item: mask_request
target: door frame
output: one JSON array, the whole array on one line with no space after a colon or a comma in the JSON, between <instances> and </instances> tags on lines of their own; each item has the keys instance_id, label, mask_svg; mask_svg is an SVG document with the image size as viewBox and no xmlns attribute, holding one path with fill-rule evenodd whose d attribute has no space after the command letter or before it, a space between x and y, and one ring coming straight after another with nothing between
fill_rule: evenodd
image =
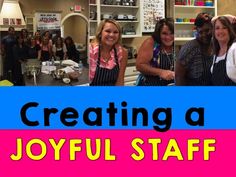
<instances>
[{"instance_id":1,"label":"door frame","mask_svg":"<svg viewBox=\"0 0 236 177\"><path fill-rule=\"evenodd\" d=\"M86 34L87 32L86 36L87 40L86 41L87 57L87 62L88 64L89 56L89 19L84 15L80 13L71 13L69 14L68 14L64 17L63 18L61 21L61 34L63 38L64 36L64 22L69 18L73 16L78 16L84 19L87 25L86 26L87 30L86 28Z\"/></svg>"}]
</instances>

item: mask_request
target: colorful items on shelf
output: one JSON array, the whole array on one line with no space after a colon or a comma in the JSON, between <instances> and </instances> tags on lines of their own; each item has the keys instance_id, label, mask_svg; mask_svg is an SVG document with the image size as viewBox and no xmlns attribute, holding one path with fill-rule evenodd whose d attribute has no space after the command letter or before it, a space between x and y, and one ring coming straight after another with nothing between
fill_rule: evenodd
<instances>
[{"instance_id":1,"label":"colorful items on shelf","mask_svg":"<svg viewBox=\"0 0 236 177\"><path fill-rule=\"evenodd\" d=\"M209 0L205 1L205 6L213 6L214 5L212 0Z\"/></svg>"},{"instance_id":2,"label":"colorful items on shelf","mask_svg":"<svg viewBox=\"0 0 236 177\"><path fill-rule=\"evenodd\" d=\"M176 30L175 33L175 37L180 38L196 38L198 34L196 29L194 27L191 31L191 29L187 30L189 29L180 30Z\"/></svg>"},{"instance_id":3,"label":"colorful items on shelf","mask_svg":"<svg viewBox=\"0 0 236 177\"><path fill-rule=\"evenodd\" d=\"M195 18L176 18L176 22L180 22L181 24L181 22L190 23L188 22L193 23L195 22Z\"/></svg>"},{"instance_id":4,"label":"colorful items on shelf","mask_svg":"<svg viewBox=\"0 0 236 177\"><path fill-rule=\"evenodd\" d=\"M176 18L176 22L183 22L183 18Z\"/></svg>"},{"instance_id":5,"label":"colorful items on shelf","mask_svg":"<svg viewBox=\"0 0 236 177\"><path fill-rule=\"evenodd\" d=\"M214 6L213 0L175 0L175 5L182 5L197 6Z\"/></svg>"},{"instance_id":6,"label":"colorful items on shelf","mask_svg":"<svg viewBox=\"0 0 236 177\"><path fill-rule=\"evenodd\" d=\"M206 3L202 0L196 0L194 5L197 6L204 6L205 4Z\"/></svg>"}]
</instances>

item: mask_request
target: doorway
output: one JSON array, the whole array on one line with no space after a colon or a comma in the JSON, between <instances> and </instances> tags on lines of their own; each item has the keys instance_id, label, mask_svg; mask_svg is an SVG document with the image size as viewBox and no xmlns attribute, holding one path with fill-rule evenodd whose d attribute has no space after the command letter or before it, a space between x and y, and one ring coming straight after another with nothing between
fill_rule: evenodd
<instances>
[{"instance_id":1,"label":"doorway","mask_svg":"<svg viewBox=\"0 0 236 177\"><path fill-rule=\"evenodd\" d=\"M78 13L70 13L63 18L61 22L61 34L63 38L66 38L67 36L71 36L75 43L76 47L80 54L80 58L85 66L86 65L88 64L89 49L88 51L89 39L89 27L88 29L89 22L88 18L82 14Z\"/></svg>"}]
</instances>

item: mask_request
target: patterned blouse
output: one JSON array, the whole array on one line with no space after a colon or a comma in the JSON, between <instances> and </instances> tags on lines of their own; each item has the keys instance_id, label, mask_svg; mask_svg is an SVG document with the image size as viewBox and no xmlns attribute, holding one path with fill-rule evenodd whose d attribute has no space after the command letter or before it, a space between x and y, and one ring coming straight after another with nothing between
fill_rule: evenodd
<instances>
[{"instance_id":1,"label":"patterned blouse","mask_svg":"<svg viewBox=\"0 0 236 177\"><path fill-rule=\"evenodd\" d=\"M94 46L95 45L90 44L89 49L90 53L89 64L89 75L90 81L92 81L95 75L97 64L99 48L99 46L98 44ZM110 58L107 63L101 55L100 62L100 67L109 69L113 69L116 65L115 56L114 50L111 50L110 54L111 58ZM116 46L118 59L119 64L119 66L122 59L122 47L119 45Z\"/></svg>"},{"instance_id":2,"label":"patterned blouse","mask_svg":"<svg viewBox=\"0 0 236 177\"><path fill-rule=\"evenodd\" d=\"M179 53L179 55L177 59L186 70L186 85L193 86L199 85L199 86L203 85L207 86L211 85L211 77L210 68L212 64L213 60L213 56L211 55L208 56L202 53L200 43L195 39L188 42L184 45L182 47Z\"/></svg>"}]
</instances>

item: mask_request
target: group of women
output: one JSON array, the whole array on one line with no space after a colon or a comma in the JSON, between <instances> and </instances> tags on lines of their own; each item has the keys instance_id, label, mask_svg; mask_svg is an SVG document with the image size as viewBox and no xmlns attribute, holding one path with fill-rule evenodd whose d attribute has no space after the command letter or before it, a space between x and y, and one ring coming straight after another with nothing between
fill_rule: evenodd
<instances>
[{"instance_id":1,"label":"group of women","mask_svg":"<svg viewBox=\"0 0 236 177\"><path fill-rule=\"evenodd\" d=\"M59 33L52 39L50 32L46 31L41 34L38 30L33 36L29 36L26 29L22 29L21 32L16 35L15 32L14 27L9 27L8 35L3 38L1 42L1 52L4 58L3 66L4 78L9 80L13 82L15 86L24 85L24 82L21 65L29 59L38 59L41 61L46 61L50 60L54 58L58 60L63 60L68 58L75 61L79 61L79 54L74 43L73 39L69 36L63 39Z\"/></svg>"},{"instance_id":2,"label":"group of women","mask_svg":"<svg viewBox=\"0 0 236 177\"><path fill-rule=\"evenodd\" d=\"M58 60L63 60L68 58L73 60L77 60L79 59L79 55L77 50L76 49L73 39L69 36L64 39L61 37L60 33L56 34L53 39L49 31L45 31L41 36L39 32L36 32L34 37L29 38L29 44L32 51L33 55L29 56L29 58L37 58L42 61L46 61L52 59L50 58L54 58ZM35 46L36 48L38 50L35 50Z\"/></svg>"},{"instance_id":3,"label":"group of women","mask_svg":"<svg viewBox=\"0 0 236 177\"><path fill-rule=\"evenodd\" d=\"M195 20L195 24L197 32L196 39L190 41L183 45L178 54L179 55L175 55L174 44L174 22L172 18L167 18L159 20L151 37L147 38L142 44L138 52L136 63L136 67L140 74L137 80L137 85L144 86L148 86L189 85L214 85L219 86L232 85L236 85L236 45L235 41L236 37L234 27L235 17L230 15L221 16L212 18L209 14L203 13L199 13ZM97 29L96 36L94 40L90 44L90 57L89 61L90 67L90 85L95 86L102 86L106 85L111 86L120 85L124 85L124 75L126 67L128 55L126 50L122 47L121 40L122 31L120 25L114 20L109 19L101 22Z\"/></svg>"}]
</instances>

